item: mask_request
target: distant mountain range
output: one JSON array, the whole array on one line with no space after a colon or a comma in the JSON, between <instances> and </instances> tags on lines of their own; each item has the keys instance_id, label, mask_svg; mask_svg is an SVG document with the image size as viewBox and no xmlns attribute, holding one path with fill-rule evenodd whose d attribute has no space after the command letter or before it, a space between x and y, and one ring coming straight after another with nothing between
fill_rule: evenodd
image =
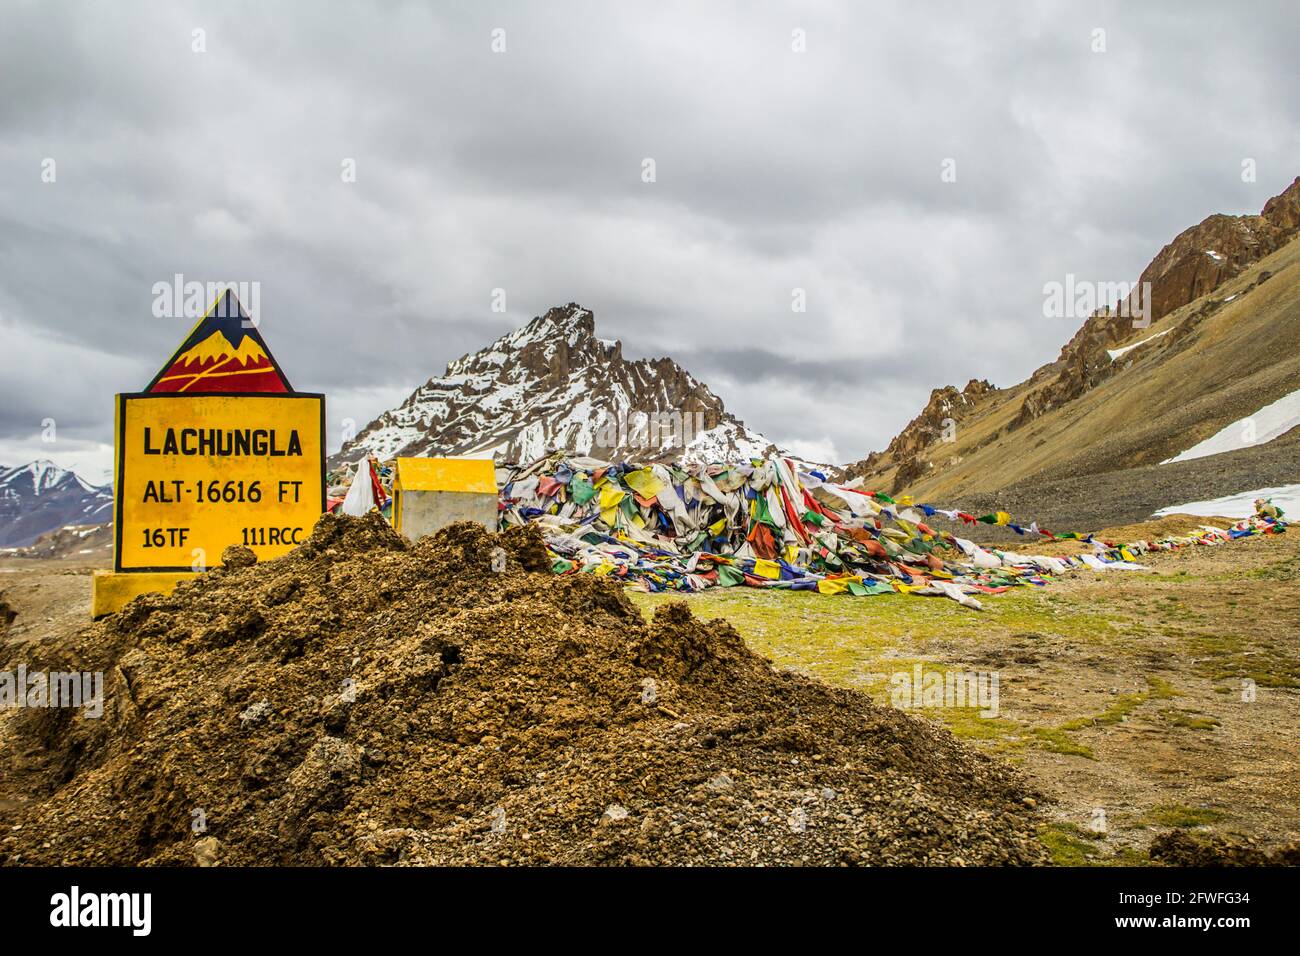
<instances>
[{"instance_id":1,"label":"distant mountain range","mask_svg":"<svg viewBox=\"0 0 1300 956\"><path fill-rule=\"evenodd\" d=\"M669 461L728 461L762 456L780 450L729 412L716 394L670 358L626 360L620 342L597 337L593 312L575 303L554 308L477 352L450 362L444 373L416 389L398 408L382 413L331 459L336 464L371 452L383 460L395 456L491 456L502 462L529 462L558 449L606 460Z\"/></svg>"},{"instance_id":2,"label":"distant mountain range","mask_svg":"<svg viewBox=\"0 0 1300 956\"><path fill-rule=\"evenodd\" d=\"M47 532L54 531L67 525L93 525L112 521L113 498L111 488L91 485L72 471L61 468L46 459L15 467L0 467L0 547L25 547Z\"/></svg>"}]
</instances>

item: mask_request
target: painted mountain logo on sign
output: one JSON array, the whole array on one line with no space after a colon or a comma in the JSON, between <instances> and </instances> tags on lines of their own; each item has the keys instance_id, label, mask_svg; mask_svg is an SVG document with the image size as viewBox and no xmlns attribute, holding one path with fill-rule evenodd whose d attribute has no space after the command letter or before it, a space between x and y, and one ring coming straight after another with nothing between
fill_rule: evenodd
<instances>
[{"instance_id":1,"label":"painted mountain logo on sign","mask_svg":"<svg viewBox=\"0 0 1300 956\"><path fill-rule=\"evenodd\" d=\"M245 312L233 292L227 289L200 320L146 389L147 393L292 393L292 387L271 354L255 325Z\"/></svg>"}]
</instances>

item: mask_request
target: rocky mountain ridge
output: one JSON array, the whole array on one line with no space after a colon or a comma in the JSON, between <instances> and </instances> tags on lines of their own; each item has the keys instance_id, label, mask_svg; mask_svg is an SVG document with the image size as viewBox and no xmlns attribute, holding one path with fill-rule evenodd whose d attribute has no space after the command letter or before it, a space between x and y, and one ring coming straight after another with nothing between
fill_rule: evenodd
<instances>
[{"instance_id":1,"label":"rocky mountain ridge","mask_svg":"<svg viewBox=\"0 0 1300 956\"><path fill-rule=\"evenodd\" d=\"M720 397L670 358L626 359L619 341L597 337L593 312L575 303L553 308L483 349L449 363L444 373L420 386L401 404L370 423L332 459L336 462L351 461L370 452L383 459L399 456L492 456L500 462L529 462L556 450L608 460L671 461L721 461L763 456L776 447L727 411Z\"/></svg>"},{"instance_id":2,"label":"rocky mountain ridge","mask_svg":"<svg viewBox=\"0 0 1300 956\"><path fill-rule=\"evenodd\" d=\"M1007 420L981 440L982 445L1008 435L1085 395L1141 355L1128 355L1158 338L1162 347L1172 347L1193 333L1199 323L1232 299L1216 300L1210 295L1286 245L1300 233L1300 180L1299 176L1283 192L1269 200L1258 215L1212 215L1178 235L1157 253L1138 278L1133 295L1118 307L1103 307L1089 316L1053 362L1039 368L1021 385L1000 389L972 381L963 391L951 386L934 390L925 408L890 443L888 447L846 467L846 473L900 492L933 473L949 417L958 423L976 417L996 415ZM1188 313L1174 328L1152 329L1168 317L1202 299L1206 301ZM1250 283L1252 288L1272 276L1264 270ZM978 448L963 449L965 456Z\"/></svg>"}]
</instances>

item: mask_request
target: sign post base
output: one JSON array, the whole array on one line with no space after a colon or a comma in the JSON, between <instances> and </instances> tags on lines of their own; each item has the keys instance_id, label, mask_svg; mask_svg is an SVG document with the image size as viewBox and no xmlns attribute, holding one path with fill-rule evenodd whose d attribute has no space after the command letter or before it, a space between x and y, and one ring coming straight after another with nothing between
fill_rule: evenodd
<instances>
[{"instance_id":1,"label":"sign post base","mask_svg":"<svg viewBox=\"0 0 1300 956\"><path fill-rule=\"evenodd\" d=\"M200 575L194 572L148 572L126 573L95 569L92 580L91 617L98 618L119 611L132 599L142 594L154 592L168 594L181 582L191 580Z\"/></svg>"}]
</instances>

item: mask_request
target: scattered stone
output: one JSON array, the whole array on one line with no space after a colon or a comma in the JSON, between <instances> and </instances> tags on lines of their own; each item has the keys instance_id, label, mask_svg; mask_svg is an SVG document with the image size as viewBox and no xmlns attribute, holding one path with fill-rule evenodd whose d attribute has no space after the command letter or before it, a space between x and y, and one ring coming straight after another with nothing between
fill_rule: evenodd
<instances>
[{"instance_id":1,"label":"scattered stone","mask_svg":"<svg viewBox=\"0 0 1300 956\"><path fill-rule=\"evenodd\" d=\"M194 859L199 867L214 867L218 865L220 846L219 840L212 836L208 836L197 841L194 845Z\"/></svg>"},{"instance_id":2,"label":"scattered stone","mask_svg":"<svg viewBox=\"0 0 1300 956\"><path fill-rule=\"evenodd\" d=\"M292 790L306 795L318 795L342 785L354 784L360 779L362 750L353 744L332 736L323 736L312 745L303 761L290 773L287 782Z\"/></svg>"},{"instance_id":3,"label":"scattered stone","mask_svg":"<svg viewBox=\"0 0 1300 956\"><path fill-rule=\"evenodd\" d=\"M709 780L706 785L710 789L716 791L726 791L732 789L734 782L733 778L725 772L716 775Z\"/></svg>"},{"instance_id":4,"label":"scattered stone","mask_svg":"<svg viewBox=\"0 0 1300 956\"><path fill-rule=\"evenodd\" d=\"M233 570L255 566L258 560L257 556L251 548L240 545L229 545L223 551L221 557L221 563L223 567Z\"/></svg>"},{"instance_id":5,"label":"scattered stone","mask_svg":"<svg viewBox=\"0 0 1300 956\"><path fill-rule=\"evenodd\" d=\"M242 726L246 728L257 724L264 720L271 714L272 708L268 700L261 700L247 707L238 715Z\"/></svg>"}]
</instances>

